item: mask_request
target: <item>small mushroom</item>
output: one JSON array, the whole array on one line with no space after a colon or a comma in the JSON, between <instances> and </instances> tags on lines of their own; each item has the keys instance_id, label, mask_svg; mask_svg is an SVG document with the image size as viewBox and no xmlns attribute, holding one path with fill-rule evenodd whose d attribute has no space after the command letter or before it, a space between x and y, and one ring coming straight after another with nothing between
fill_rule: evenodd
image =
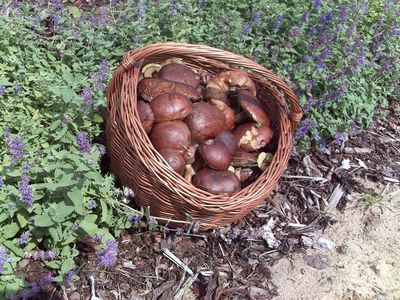
<instances>
[{"instance_id":1,"label":"small mushroom","mask_svg":"<svg viewBox=\"0 0 400 300\"><path fill-rule=\"evenodd\" d=\"M237 168L235 171L236 176L238 177L241 182L243 182L250 178L253 175L254 171L252 168Z\"/></svg>"},{"instance_id":2,"label":"small mushroom","mask_svg":"<svg viewBox=\"0 0 400 300\"><path fill-rule=\"evenodd\" d=\"M188 126L192 136L192 138L195 142L200 143L205 140L210 138L214 138L217 134L225 129L225 124L226 120L224 114L220 110L213 106L208 103L203 103L194 104L194 108L192 114L186 118L186 122Z\"/></svg>"},{"instance_id":3,"label":"small mushroom","mask_svg":"<svg viewBox=\"0 0 400 300\"><path fill-rule=\"evenodd\" d=\"M150 103L151 108L154 114L154 121L157 122L169 121L183 119L192 113L193 109L193 104L188 98L181 94L175 93L169 93L165 94L162 94L154 98Z\"/></svg>"},{"instance_id":4,"label":"small mushroom","mask_svg":"<svg viewBox=\"0 0 400 300\"><path fill-rule=\"evenodd\" d=\"M233 133L238 143L238 147L245 151L251 152L259 149L265 147L269 143L273 136L273 132L270 127L266 126L261 126L255 123L248 123L237 126L234 130Z\"/></svg>"},{"instance_id":5,"label":"small mushroom","mask_svg":"<svg viewBox=\"0 0 400 300\"><path fill-rule=\"evenodd\" d=\"M270 120L266 112L265 111L264 107L260 100L248 91L243 90L245 91L240 91L238 94L238 98L240 105L245 112L249 115L250 115L253 120L261 125L270 126Z\"/></svg>"},{"instance_id":6,"label":"small mushroom","mask_svg":"<svg viewBox=\"0 0 400 300\"><path fill-rule=\"evenodd\" d=\"M175 82L183 83L193 87L194 88L198 88L199 84L200 86L200 82L196 77L196 75L194 71L187 66L183 64L172 63L170 64L165 65L159 70L158 74L158 78L167 80Z\"/></svg>"},{"instance_id":7,"label":"small mushroom","mask_svg":"<svg viewBox=\"0 0 400 300\"><path fill-rule=\"evenodd\" d=\"M172 169L180 175L183 175L185 171L185 163L184 159L180 153L176 150L172 149L163 149L159 151L159 152L171 167Z\"/></svg>"},{"instance_id":8,"label":"small mushroom","mask_svg":"<svg viewBox=\"0 0 400 300\"><path fill-rule=\"evenodd\" d=\"M210 139L205 141L200 145L199 150L200 153L205 162L213 169L220 170L227 170L230 165L231 161L229 149L227 147L224 143L217 141L213 139Z\"/></svg>"},{"instance_id":9,"label":"small mushroom","mask_svg":"<svg viewBox=\"0 0 400 300\"><path fill-rule=\"evenodd\" d=\"M180 154L184 153L185 149L190 146L190 132L187 126L184 122L180 121L169 121L155 124L150 134L150 139L153 145L156 150L160 151L164 149L171 149L178 150Z\"/></svg>"},{"instance_id":10,"label":"small mushroom","mask_svg":"<svg viewBox=\"0 0 400 300\"><path fill-rule=\"evenodd\" d=\"M218 194L229 194L240 191L241 186L240 180L234 173L230 171L219 171L211 169L205 168L196 173L192 181L194 186L207 191L211 193Z\"/></svg>"},{"instance_id":11,"label":"small mushroom","mask_svg":"<svg viewBox=\"0 0 400 300\"><path fill-rule=\"evenodd\" d=\"M149 104L141 100L139 100L137 104L137 107L140 120L144 129L147 134L151 131L154 121L154 114Z\"/></svg>"},{"instance_id":12,"label":"small mushroom","mask_svg":"<svg viewBox=\"0 0 400 300\"><path fill-rule=\"evenodd\" d=\"M229 151L230 155L232 155L236 152L237 148L237 142L232 132L226 130L221 132L215 137L215 141L218 141L224 143L227 147Z\"/></svg>"},{"instance_id":13,"label":"small mushroom","mask_svg":"<svg viewBox=\"0 0 400 300\"><path fill-rule=\"evenodd\" d=\"M257 166L257 161L259 154L258 152L248 152L241 150L237 150L232 156L232 166L237 167L250 167Z\"/></svg>"}]
</instances>

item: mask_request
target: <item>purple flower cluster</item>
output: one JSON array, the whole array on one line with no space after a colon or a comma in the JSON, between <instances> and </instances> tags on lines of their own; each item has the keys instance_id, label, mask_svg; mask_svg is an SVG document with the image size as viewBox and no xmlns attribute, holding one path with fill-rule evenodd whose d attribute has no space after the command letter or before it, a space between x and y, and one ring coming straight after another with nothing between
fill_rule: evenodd
<instances>
[{"instance_id":1,"label":"purple flower cluster","mask_svg":"<svg viewBox=\"0 0 400 300\"><path fill-rule=\"evenodd\" d=\"M53 282L54 278L51 272L50 272L46 275L44 275L40 277L39 282L39 286L42 290L46 290L50 285Z\"/></svg>"},{"instance_id":2,"label":"purple flower cluster","mask_svg":"<svg viewBox=\"0 0 400 300\"><path fill-rule=\"evenodd\" d=\"M2 176L0 176L0 188L4 187L5 185L4 180Z\"/></svg>"},{"instance_id":3,"label":"purple flower cluster","mask_svg":"<svg viewBox=\"0 0 400 300\"><path fill-rule=\"evenodd\" d=\"M97 72L95 72L91 73L91 78L93 79L95 88L97 91L102 92L106 89L106 85L104 83L105 80L107 80L108 74L110 70L107 60L102 60L100 63L100 70Z\"/></svg>"},{"instance_id":4,"label":"purple flower cluster","mask_svg":"<svg viewBox=\"0 0 400 300\"><path fill-rule=\"evenodd\" d=\"M139 34L136 34L132 35L132 41L135 46L138 46L140 41L140 36Z\"/></svg>"},{"instance_id":5,"label":"purple flower cluster","mask_svg":"<svg viewBox=\"0 0 400 300\"><path fill-rule=\"evenodd\" d=\"M20 237L19 240L19 245L26 245L28 243L31 236L31 232L29 230L24 232L23 232Z\"/></svg>"},{"instance_id":6,"label":"purple flower cluster","mask_svg":"<svg viewBox=\"0 0 400 300\"><path fill-rule=\"evenodd\" d=\"M106 26L109 22L110 20L110 16L108 7L101 7L99 16L92 16L91 19L90 18L93 27L102 27Z\"/></svg>"},{"instance_id":7,"label":"purple flower cluster","mask_svg":"<svg viewBox=\"0 0 400 300\"><path fill-rule=\"evenodd\" d=\"M321 7L322 3L322 0L314 0L312 4L312 8L316 10L317 10Z\"/></svg>"},{"instance_id":8,"label":"purple flower cluster","mask_svg":"<svg viewBox=\"0 0 400 300\"><path fill-rule=\"evenodd\" d=\"M83 97L83 104L87 106L93 104L93 98L92 100L93 94L92 88L86 87L82 90L81 95L82 99Z\"/></svg>"},{"instance_id":9,"label":"purple flower cluster","mask_svg":"<svg viewBox=\"0 0 400 300\"><path fill-rule=\"evenodd\" d=\"M261 13L259 12L253 12L252 17L250 21L251 22L243 22L242 25L243 31L247 34L249 34L252 28L259 22L259 17L260 19Z\"/></svg>"},{"instance_id":10,"label":"purple flower cluster","mask_svg":"<svg viewBox=\"0 0 400 300\"><path fill-rule=\"evenodd\" d=\"M100 154L100 156L102 156L106 154L106 147L102 145L99 145L97 148Z\"/></svg>"},{"instance_id":11,"label":"purple flower cluster","mask_svg":"<svg viewBox=\"0 0 400 300\"><path fill-rule=\"evenodd\" d=\"M64 281L64 285L67 286L71 286L73 285L73 281L75 274L74 270L71 270L67 272L66 277Z\"/></svg>"},{"instance_id":12,"label":"purple flower cluster","mask_svg":"<svg viewBox=\"0 0 400 300\"><path fill-rule=\"evenodd\" d=\"M13 164L15 164L23 157L24 153L23 153L25 145L24 146L23 138L20 136L16 136L16 137L12 139L8 138L8 153L11 157L11 160Z\"/></svg>"},{"instance_id":13,"label":"purple flower cluster","mask_svg":"<svg viewBox=\"0 0 400 300\"><path fill-rule=\"evenodd\" d=\"M4 265L9 262L11 262L11 258L9 257L9 253L8 249L7 249L1 245L0 246L0 271L1 273L4 269Z\"/></svg>"},{"instance_id":14,"label":"purple flower cluster","mask_svg":"<svg viewBox=\"0 0 400 300\"><path fill-rule=\"evenodd\" d=\"M179 0L170 0L170 3L169 10L171 14L176 14L178 11L177 7L176 6L176 5L178 1Z\"/></svg>"},{"instance_id":15,"label":"purple flower cluster","mask_svg":"<svg viewBox=\"0 0 400 300\"><path fill-rule=\"evenodd\" d=\"M308 133L310 129L314 128L317 124L316 120L309 118L307 119L306 119L301 123L296 132L296 137L298 138L302 138Z\"/></svg>"},{"instance_id":16,"label":"purple flower cluster","mask_svg":"<svg viewBox=\"0 0 400 300\"><path fill-rule=\"evenodd\" d=\"M283 16L281 15L279 15L276 20L275 24L274 25L274 29L275 31L279 29L281 27L283 20Z\"/></svg>"},{"instance_id":17,"label":"purple flower cluster","mask_svg":"<svg viewBox=\"0 0 400 300\"><path fill-rule=\"evenodd\" d=\"M135 214L134 215L130 215L128 216L128 220L135 225L138 225L142 217L141 215Z\"/></svg>"},{"instance_id":18,"label":"purple flower cluster","mask_svg":"<svg viewBox=\"0 0 400 300\"><path fill-rule=\"evenodd\" d=\"M62 127L66 127L68 123L69 124L72 120L72 118L68 115L64 114L66 115L63 115Z\"/></svg>"},{"instance_id":19,"label":"purple flower cluster","mask_svg":"<svg viewBox=\"0 0 400 300\"><path fill-rule=\"evenodd\" d=\"M36 250L38 251L33 251L26 254L26 255L27 258L31 258L36 261L40 261L53 260L57 258L57 256L55 252L51 250L44 251L42 250Z\"/></svg>"},{"instance_id":20,"label":"purple flower cluster","mask_svg":"<svg viewBox=\"0 0 400 300\"><path fill-rule=\"evenodd\" d=\"M19 98L20 92L21 87L19 86L21 85L17 84L15 86L15 97L18 98Z\"/></svg>"},{"instance_id":21,"label":"purple flower cluster","mask_svg":"<svg viewBox=\"0 0 400 300\"><path fill-rule=\"evenodd\" d=\"M98 263L102 266L111 266L115 264L117 259L117 255L118 249L117 242L114 240L108 240L106 244L106 248L104 249L100 249L97 251L98 257Z\"/></svg>"},{"instance_id":22,"label":"purple flower cluster","mask_svg":"<svg viewBox=\"0 0 400 300\"><path fill-rule=\"evenodd\" d=\"M20 199L28 208L32 208L33 204L33 193L32 189L29 185L30 178L29 173L29 164L25 163L24 162L23 168L22 166L23 172L22 177L20 182L19 183L19 187Z\"/></svg>"},{"instance_id":23,"label":"purple flower cluster","mask_svg":"<svg viewBox=\"0 0 400 300\"><path fill-rule=\"evenodd\" d=\"M137 18L139 21L139 23L143 24L144 22L145 16L146 6L144 2L145 1L138 1L137 6Z\"/></svg>"},{"instance_id":24,"label":"purple flower cluster","mask_svg":"<svg viewBox=\"0 0 400 300\"><path fill-rule=\"evenodd\" d=\"M342 145L346 140L347 139L347 135L343 132L340 131L336 132L335 136L335 140L338 145Z\"/></svg>"},{"instance_id":25,"label":"purple flower cluster","mask_svg":"<svg viewBox=\"0 0 400 300\"><path fill-rule=\"evenodd\" d=\"M4 94L5 91L5 87L1 85L0 86L0 96Z\"/></svg>"},{"instance_id":26,"label":"purple flower cluster","mask_svg":"<svg viewBox=\"0 0 400 300\"><path fill-rule=\"evenodd\" d=\"M84 154L89 154L91 151L91 146L86 133L81 131L76 134L76 139L78 146L79 151Z\"/></svg>"},{"instance_id":27,"label":"purple flower cluster","mask_svg":"<svg viewBox=\"0 0 400 300\"><path fill-rule=\"evenodd\" d=\"M95 200L91 199L88 201L88 209L95 209L97 206L97 204Z\"/></svg>"}]
</instances>

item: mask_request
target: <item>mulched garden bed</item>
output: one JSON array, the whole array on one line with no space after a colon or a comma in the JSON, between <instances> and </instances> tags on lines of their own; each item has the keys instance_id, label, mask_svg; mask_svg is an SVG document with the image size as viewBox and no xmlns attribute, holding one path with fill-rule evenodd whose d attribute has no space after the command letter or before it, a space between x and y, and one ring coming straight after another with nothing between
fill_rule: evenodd
<instances>
[{"instance_id":1,"label":"mulched garden bed","mask_svg":"<svg viewBox=\"0 0 400 300\"><path fill-rule=\"evenodd\" d=\"M93 275L96 295L103 299L173 299L178 290L185 291L184 299L268 299L278 294L271 282L269 268L277 260L283 256L310 247L310 238L335 221L329 214L330 209L345 209L347 201L358 201L365 203L365 194L377 198L398 189L400 176L400 122L397 117L400 113L400 103L391 101L385 118L377 118L372 125L361 131L352 131L340 146L335 140L323 151L314 151L304 158L294 153L276 191L259 207L242 220L232 225L207 233L178 236L174 233L165 235L159 232L151 233L135 228L123 232L118 240L119 253L116 265L112 268L105 268L98 265L96 261L97 257L90 241L82 241L78 244L81 254L78 259L82 266L78 273L81 279L66 291L60 291L54 286L48 289L49 294L43 295L41 299L91 299L91 282L89 278ZM189 277L186 273L163 254L163 249L168 249L181 260L197 275L197 279L185 289L185 283ZM19 272L32 280L48 272L37 262L31 262L20 267ZM340 199L331 196L335 189L344 192Z\"/></svg>"}]
</instances>

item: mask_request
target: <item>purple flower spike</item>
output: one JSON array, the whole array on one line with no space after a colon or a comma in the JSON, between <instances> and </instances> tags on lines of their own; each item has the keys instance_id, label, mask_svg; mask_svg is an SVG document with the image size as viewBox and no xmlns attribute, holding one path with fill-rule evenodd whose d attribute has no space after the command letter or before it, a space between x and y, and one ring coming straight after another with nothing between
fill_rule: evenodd
<instances>
[{"instance_id":1,"label":"purple flower spike","mask_svg":"<svg viewBox=\"0 0 400 300\"><path fill-rule=\"evenodd\" d=\"M322 0L314 0L312 4L312 8L317 10L321 7L322 3Z\"/></svg>"},{"instance_id":2,"label":"purple flower spike","mask_svg":"<svg viewBox=\"0 0 400 300\"><path fill-rule=\"evenodd\" d=\"M9 254L7 249L1 245L0 246L0 271L1 273L4 269L4 267L5 263L10 262L10 259Z\"/></svg>"},{"instance_id":3,"label":"purple flower spike","mask_svg":"<svg viewBox=\"0 0 400 300\"><path fill-rule=\"evenodd\" d=\"M20 136L16 136L15 138L8 142L8 152L11 156L11 160L13 164L16 164L18 160L22 158L24 154L23 151L25 146L23 142L23 138Z\"/></svg>"},{"instance_id":4,"label":"purple flower spike","mask_svg":"<svg viewBox=\"0 0 400 300\"><path fill-rule=\"evenodd\" d=\"M283 20L283 16L281 15L280 14L277 18L277 19L274 26L274 30L278 30L279 28L282 24Z\"/></svg>"},{"instance_id":5,"label":"purple flower spike","mask_svg":"<svg viewBox=\"0 0 400 300\"><path fill-rule=\"evenodd\" d=\"M115 240L108 240L106 244L106 248L104 249L99 249L98 252L98 263L103 266L111 266L115 264L117 259L118 246Z\"/></svg>"},{"instance_id":6,"label":"purple flower spike","mask_svg":"<svg viewBox=\"0 0 400 300\"><path fill-rule=\"evenodd\" d=\"M28 242L31 236L31 234L29 230L24 232L23 232L20 237L19 240L19 245L26 245Z\"/></svg>"},{"instance_id":7,"label":"purple flower spike","mask_svg":"<svg viewBox=\"0 0 400 300\"><path fill-rule=\"evenodd\" d=\"M29 183L30 179L29 174L24 173L21 180L19 183L20 200L29 208L32 208L33 204L33 193L32 189L29 185Z\"/></svg>"},{"instance_id":8,"label":"purple flower spike","mask_svg":"<svg viewBox=\"0 0 400 300\"><path fill-rule=\"evenodd\" d=\"M53 281L54 279L51 272L50 271L47 275L43 275L39 280L39 286L44 290L48 288Z\"/></svg>"},{"instance_id":9,"label":"purple flower spike","mask_svg":"<svg viewBox=\"0 0 400 300\"><path fill-rule=\"evenodd\" d=\"M310 129L314 128L317 124L316 120L312 119L305 119L300 125L296 132L296 137L298 138L302 138L307 134Z\"/></svg>"},{"instance_id":10,"label":"purple flower spike","mask_svg":"<svg viewBox=\"0 0 400 300\"><path fill-rule=\"evenodd\" d=\"M76 136L76 139L78 146L79 151L84 154L89 154L91 151L91 146L86 133L81 131L82 132L78 132Z\"/></svg>"}]
</instances>

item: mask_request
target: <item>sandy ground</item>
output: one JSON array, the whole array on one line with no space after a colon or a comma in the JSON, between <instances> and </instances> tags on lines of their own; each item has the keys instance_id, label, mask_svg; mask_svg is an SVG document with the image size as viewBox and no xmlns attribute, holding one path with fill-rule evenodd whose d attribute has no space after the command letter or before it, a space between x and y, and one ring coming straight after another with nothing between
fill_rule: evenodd
<instances>
[{"instance_id":1,"label":"sandy ground","mask_svg":"<svg viewBox=\"0 0 400 300\"><path fill-rule=\"evenodd\" d=\"M375 205L367 209L359 204L350 204L343 213L336 212L337 223L327 229L324 234L336 243L336 250L329 252L324 252L312 249L308 249L305 253L298 253L280 260L272 267L272 280L278 290L279 296L274 298L275 300L282 299L288 300L293 299L378 299L383 300L400 299L400 195Z\"/></svg>"}]
</instances>

